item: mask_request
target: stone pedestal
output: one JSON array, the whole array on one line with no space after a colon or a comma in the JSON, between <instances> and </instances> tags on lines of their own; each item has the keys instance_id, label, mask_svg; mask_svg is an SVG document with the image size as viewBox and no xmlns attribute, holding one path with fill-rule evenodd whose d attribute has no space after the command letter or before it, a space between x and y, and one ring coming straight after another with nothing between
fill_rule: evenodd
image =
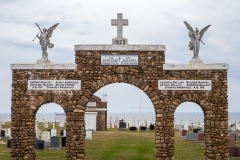
<instances>
[{"instance_id":1,"label":"stone pedestal","mask_svg":"<svg viewBox=\"0 0 240 160\"><path fill-rule=\"evenodd\" d=\"M39 59L38 61L37 59L37 64L42 64L51 63L50 60L46 59Z\"/></svg>"}]
</instances>

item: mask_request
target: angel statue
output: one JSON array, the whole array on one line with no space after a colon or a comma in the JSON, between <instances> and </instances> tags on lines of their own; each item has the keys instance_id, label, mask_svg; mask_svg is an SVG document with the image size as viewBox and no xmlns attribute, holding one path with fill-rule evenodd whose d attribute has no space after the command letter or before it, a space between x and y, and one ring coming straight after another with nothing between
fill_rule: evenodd
<instances>
[{"instance_id":1,"label":"angel statue","mask_svg":"<svg viewBox=\"0 0 240 160\"><path fill-rule=\"evenodd\" d=\"M50 43L50 39L54 30L55 30L59 23L57 23L49 28L48 29L44 28L43 29L42 31L41 29L37 23L35 23L38 27L40 31L33 40L34 41L36 37L40 40L39 43L41 45L42 53L42 58L40 59L48 59L47 47L49 48L53 48L54 46L54 44ZM40 36L38 35L40 32Z\"/></svg>"},{"instance_id":2,"label":"angel statue","mask_svg":"<svg viewBox=\"0 0 240 160\"><path fill-rule=\"evenodd\" d=\"M203 36L204 32L208 31L206 30L212 25L209 25L205 27L199 32L198 28L196 28L195 32L192 27L185 21L184 22L186 26L189 31L188 36L190 37L189 48L191 50L193 50L193 58L191 59L199 59L198 53L199 55L200 42L201 42L205 45L202 41L201 39Z\"/></svg>"}]
</instances>

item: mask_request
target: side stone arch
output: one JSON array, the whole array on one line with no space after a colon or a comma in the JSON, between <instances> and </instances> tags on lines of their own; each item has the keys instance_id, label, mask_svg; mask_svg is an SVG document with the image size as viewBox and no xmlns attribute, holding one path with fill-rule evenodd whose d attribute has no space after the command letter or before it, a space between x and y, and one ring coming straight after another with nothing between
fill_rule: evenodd
<instances>
[{"instance_id":1,"label":"side stone arch","mask_svg":"<svg viewBox=\"0 0 240 160\"><path fill-rule=\"evenodd\" d=\"M227 137L228 132L227 131L227 126L226 115L216 115L216 108L217 110L216 104L212 103L213 101L208 100L213 96L207 91L162 91L161 93L160 104L161 108L156 109L156 136L157 152L157 156L161 157L165 157L174 158L174 114L177 107L181 104L185 102L192 102L198 104L201 108L203 112L204 116L204 121L205 143L206 141L205 147L205 151L204 155L205 159L209 158L216 159L223 159L223 157L228 156L227 146L228 142ZM166 138L160 138L164 136Z\"/></svg>"}]
</instances>

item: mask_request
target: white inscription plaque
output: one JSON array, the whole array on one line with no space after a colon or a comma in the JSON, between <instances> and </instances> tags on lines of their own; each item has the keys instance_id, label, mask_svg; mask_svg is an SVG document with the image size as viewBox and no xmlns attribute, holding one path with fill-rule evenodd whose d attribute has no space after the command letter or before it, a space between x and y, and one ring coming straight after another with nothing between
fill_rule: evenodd
<instances>
[{"instance_id":1,"label":"white inscription plaque","mask_svg":"<svg viewBox=\"0 0 240 160\"><path fill-rule=\"evenodd\" d=\"M210 90L212 89L212 85L211 80L159 80L158 83L158 89L161 90Z\"/></svg>"},{"instance_id":2,"label":"white inscription plaque","mask_svg":"<svg viewBox=\"0 0 240 160\"><path fill-rule=\"evenodd\" d=\"M101 54L101 65L138 65L139 60L139 56L136 54Z\"/></svg>"},{"instance_id":3,"label":"white inscription plaque","mask_svg":"<svg viewBox=\"0 0 240 160\"><path fill-rule=\"evenodd\" d=\"M87 106L94 106L92 107L96 106L96 102L89 102L88 101Z\"/></svg>"},{"instance_id":4,"label":"white inscription plaque","mask_svg":"<svg viewBox=\"0 0 240 160\"><path fill-rule=\"evenodd\" d=\"M81 80L28 80L28 90L81 90Z\"/></svg>"}]
</instances>

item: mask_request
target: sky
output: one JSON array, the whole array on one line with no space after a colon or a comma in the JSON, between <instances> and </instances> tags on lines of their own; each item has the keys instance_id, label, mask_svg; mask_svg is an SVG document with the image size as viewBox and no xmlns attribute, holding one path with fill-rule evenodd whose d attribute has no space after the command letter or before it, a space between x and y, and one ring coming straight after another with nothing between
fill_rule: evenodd
<instances>
[{"instance_id":1,"label":"sky","mask_svg":"<svg viewBox=\"0 0 240 160\"><path fill-rule=\"evenodd\" d=\"M239 31L240 25L240 1L236 0L194 0L196 1L186 0L177 1L169 0L153 0L149 1L137 0L103 0L99 1L95 0L87 1L70 0L66 1L60 0L53 0L49 1L45 0L40 1L24 0L20 1L14 0L0 0L0 28L1 32L0 37L0 80L1 84L0 91L0 113L11 113L11 71L10 64L25 62L35 62L41 58L41 49L38 40L32 41L39 31L35 23L38 23L41 28L48 28L57 23L59 23L50 40L55 45L53 49L48 49L49 59L52 62L75 62L75 58L74 45L81 44L111 44L112 38L117 37L117 26L111 26L111 19L117 19L117 13L123 13L123 18L129 20L129 25L123 27L123 37L127 38L129 44L158 44L166 46L165 57L165 63L187 63L191 60L193 53L188 48L189 39L187 30L183 22L186 21L194 28L198 27L199 30L210 24L211 26L204 35L202 39L205 45L201 45L199 55L201 60L205 63L229 63L228 78L228 88L229 112L240 112L240 76L239 72L240 68L240 35ZM150 109L143 109L142 112L154 112L153 106L147 95L141 90L131 85L122 83L116 83L103 87L94 94L102 98L102 93L107 94L108 108L109 112L138 112L138 108L131 108L141 106ZM184 103L176 110L180 112L196 112L201 111L199 106L194 107L193 103ZM53 104L48 104L51 106L42 111L60 112L62 108Z\"/></svg>"}]
</instances>

